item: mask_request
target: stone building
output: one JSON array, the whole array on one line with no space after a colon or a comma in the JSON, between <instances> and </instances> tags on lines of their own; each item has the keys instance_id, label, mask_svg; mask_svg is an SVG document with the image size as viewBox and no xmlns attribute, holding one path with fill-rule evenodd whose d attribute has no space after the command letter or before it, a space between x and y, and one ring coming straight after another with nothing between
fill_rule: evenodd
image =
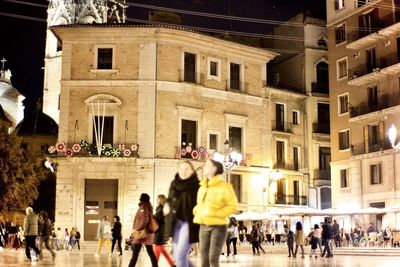
<instances>
[{"instance_id":1,"label":"stone building","mask_svg":"<svg viewBox=\"0 0 400 267\"><path fill-rule=\"evenodd\" d=\"M300 169L306 183L308 192L304 193L308 198L308 206L320 209L331 208L330 146L329 103L329 89L328 68L327 39L325 21L300 13L288 20L287 24L274 27L273 31L268 34L272 36L269 47L286 53L276 58L268 67L269 84L277 88L285 88L287 102L293 102L293 98L301 98L300 108L289 108L283 112L287 112L287 121L291 127L298 130L301 140L293 141L295 145L294 152L300 149L301 160L302 164Z\"/></svg>"},{"instance_id":2,"label":"stone building","mask_svg":"<svg viewBox=\"0 0 400 267\"><path fill-rule=\"evenodd\" d=\"M374 207L381 208L392 206L400 203L399 193L400 179L397 167L400 162L400 156L397 150L392 149L387 137L388 128L393 124L399 127L399 76L400 30L399 15L400 1L373 1L336 0L327 2L327 14L329 62L331 132L332 150L332 192L333 206L338 209ZM376 223L379 230L383 226L395 227L399 225L399 218L395 218L394 214L385 215L374 215L356 218L355 223L360 223L366 225L370 222Z\"/></svg>"}]
</instances>

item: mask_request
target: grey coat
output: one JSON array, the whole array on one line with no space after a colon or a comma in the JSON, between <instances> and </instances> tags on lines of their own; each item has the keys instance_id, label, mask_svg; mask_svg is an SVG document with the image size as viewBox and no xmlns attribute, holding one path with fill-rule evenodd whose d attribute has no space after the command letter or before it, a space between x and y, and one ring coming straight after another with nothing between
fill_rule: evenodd
<instances>
[{"instance_id":1,"label":"grey coat","mask_svg":"<svg viewBox=\"0 0 400 267\"><path fill-rule=\"evenodd\" d=\"M99 238L112 239L111 224L107 221L102 220L98 225L97 234L97 238Z\"/></svg>"},{"instance_id":2,"label":"grey coat","mask_svg":"<svg viewBox=\"0 0 400 267\"><path fill-rule=\"evenodd\" d=\"M38 234L38 217L36 214L32 213L28 214L27 214L24 220L24 236L37 236Z\"/></svg>"}]
</instances>

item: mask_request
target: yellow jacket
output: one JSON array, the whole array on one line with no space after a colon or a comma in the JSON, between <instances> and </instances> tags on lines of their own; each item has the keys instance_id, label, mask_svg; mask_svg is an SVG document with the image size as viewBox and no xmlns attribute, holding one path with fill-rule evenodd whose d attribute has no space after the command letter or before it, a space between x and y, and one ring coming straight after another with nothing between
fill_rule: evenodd
<instances>
[{"instance_id":1,"label":"yellow jacket","mask_svg":"<svg viewBox=\"0 0 400 267\"><path fill-rule=\"evenodd\" d=\"M227 225L229 222L228 216L237 212L237 199L234 191L231 185L223 180L221 176L216 176L211 179L204 178L200 183L200 187L197 196L197 205L195 206L193 211L194 215L193 223L205 225Z\"/></svg>"}]
</instances>

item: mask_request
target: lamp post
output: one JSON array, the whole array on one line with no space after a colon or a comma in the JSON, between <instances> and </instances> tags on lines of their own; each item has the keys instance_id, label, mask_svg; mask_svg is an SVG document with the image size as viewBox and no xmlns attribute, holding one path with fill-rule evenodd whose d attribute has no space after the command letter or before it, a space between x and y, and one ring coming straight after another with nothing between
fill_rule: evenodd
<instances>
[{"instance_id":1,"label":"lamp post","mask_svg":"<svg viewBox=\"0 0 400 267\"><path fill-rule=\"evenodd\" d=\"M388 133L388 137L392 147L396 149L400 149L400 142L396 144L395 144L397 136L397 130L395 126L393 125L389 128Z\"/></svg>"},{"instance_id":2,"label":"lamp post","mask_svg":"<svg viewBox=\"0 0 400 267\"><path fill-rule=\"evenodd\" d=\"M223 165L226 175L226 181L229 182L229 176L230 172L234 167L239 166L243 158L242 154L234 150L232 150L229 146L229 142L227 139L224 143L225 149L224 153L218 152L214 152L213 155L213 159L219 162Z\"/></svg>"}]
</instances>

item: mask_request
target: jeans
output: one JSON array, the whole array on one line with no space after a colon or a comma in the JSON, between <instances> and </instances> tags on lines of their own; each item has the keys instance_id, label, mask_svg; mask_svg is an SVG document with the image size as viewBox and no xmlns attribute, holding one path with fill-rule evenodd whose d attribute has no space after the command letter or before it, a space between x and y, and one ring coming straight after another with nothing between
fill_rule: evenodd
<instances>
[{"instance_id":1,"label":"jeans","mask_svg":"<svg viewBox=\"0 0 400 267\"><path fill-rule=\"evenodd\" d=\"M40 239L39 243L40 253L40 257L42 260L43 254L43 248L42 250L43 244L45 244L46 249L51 253L53 257L55 256L55 252L52 249L50 243L50 236L41 236Z\"/></svg>"},{"instance_id":2,"label":"jeans","mask_svg":"<svg viewBox=\"0 0 400 267\"><path fill-rule=\"evenodd\" d=\"M231 242L233 245L233 255L237 255L237 238L235 237L233 238L227 239L226 245L227 247L227 255L228 257L231 253L230 246Z\"/></svg>"},{"instance_id":3,"label":"jeans","mask_svg":"<svg viewBox=\"0 0 400 267\"><path fill-rule=\"evenodd\" d=\"M252 241L251 243L252 247L253 255L258 254L259 254L259 252L258 241Z\"/></svg>"},{"instance_id":4,"label":"jeans","mask_svg":"<svg viewBox=\"0 0 400 267\"><path fill-rule=\"evenodd\" d=\"M331 240L329 239L323 239L324 250L323 251L322 255L325 255L325 252L328 254L326 254L328 257L333 256L333 254L331 248Z\"/></svg>"},{"instance_id":5,"label":"jeans","mask_svg":"<svg viewBox=\"0 0 400 267\"><path fill-rule=\"evenodd\" d=\"M195 266L189 261L188 256L189 252L192 246L192 245L189 241L189 223L185 221L176 220L174 227L173 240L173 253L176 263L177 266L182 267L184 267Z\"/></svg>"},{"instance_id":6,"label":"jeans","mask_svg":"<svg viewBox=\"0 0 400 267\"><path fill-rule=\"evenodd\" d=\"M26 241L26 247L25 249L26 255L28 259L31 259L30 250L31 247L35 252L38 255L40 255L40 252L36 245L36 236L27 236L25 237Z\"/></svg>"},{"instance_id":7,"label":"jeans","mask_svg":"<svg viewBox=\"0 0 400 267\"><path fill-rule=\"evenodd\" d=\"M75 246L76 243L78 247L78 250L80 250L80 239L75 239L73 244L72 245L72 250Z\"/></svg>"},{"instance_id":8,"label":"jeans","mask_svg":"<svg viewBox=\"0 0 400 267\"><path fill-rule=\"evenodd\" d=\"M142 245L140 244L135 244L131 247L133 251L131 260L129 264L129 267L135 267L137 262L138 258ZM145 247L150 258L152 265L152 267L158 267L158 263L153 250L152 245L145 245Z\"/></svg>"},{"instance_id":9,"label":"jeans","mask_svg":"<svg viewBox=\"0 0 400 267\"><path fill-rule=\"evenodd\" d=\"M121 245L122 241L122 237L117 237L119 238L113 238L112 240L112 244L111 253L113 253L115 246L116 243L118 243L118 247L120 251L120 255L122 255L122 252L123 250Z\"/></svg>"},{"instance_id":10,"label":"jeans","mask_svg":"<svg viewBox=\"0 0 400 267\"><path fill-rule=\"evenodd\" d=\"M294 256L293 248L293 244L288 244L288 247L289 257Z\"/></svg>"},{"instance_id":11,"label":"jeans","mask_svg":"<svg viewBox=\"0 0 400 267\"><path fill-rule=\"evenodd\" d=\"M219 267L219 258L221 254L223 247L227 237L227 225L222 225L214 226L200 225L200 240L201 262L201 267ZM180 267L179 263L176 265Z\"/></svg>"}]
</instances>

